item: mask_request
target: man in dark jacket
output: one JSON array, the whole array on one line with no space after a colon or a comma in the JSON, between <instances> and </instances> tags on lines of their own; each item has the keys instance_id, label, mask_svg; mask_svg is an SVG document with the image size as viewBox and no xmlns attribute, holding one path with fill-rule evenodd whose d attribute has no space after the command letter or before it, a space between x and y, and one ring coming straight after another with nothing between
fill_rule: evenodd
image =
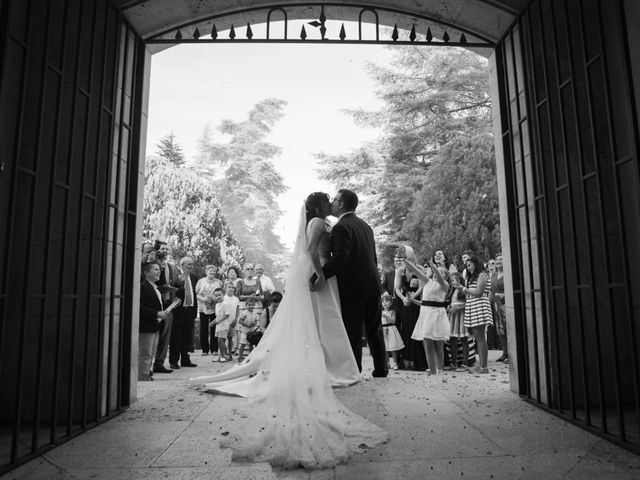
<instances>
[{"instance_id":1,"label":"man in dark jacket","mask_svg":"<svg viewBox=\"0 0 640 480\"><path fill-rule=\"evenodd\" d=\"M376 377L386 377L388 372L387 357L381 325L381 285L377 267L377 260L373 232L370 226L354 214L358 204L358 196L350 190L340 189L332 203L332 214L338 217L338 223L333 227L331 235L331 248L332 256L322 269L326 279L336 275L339 288L340 300L343 319L347 333L359 370L361 371L362 346L361 341L363 324L370 351L374 361L374 369L372 375ZM322 288L317 283L313 288Z\"/></svg>"},{"instance_id":2,"label":"man in dark jacket","mask_svg":"<svg viewBox=\"0 0 640 480\"><path fill-rule=\"evenodd\" d=\"M182 300L182 304L175 309L173 324L170 341L169 360L172 369L178 369L181 367L196 367L197 365L191 361L189 354L192 344L195 319L198 311L198 306L195 288L198 278L192 272L194 262L191 257L185 256L180 261L180 266L182 271L179 282L179 289L176 296Z\"/></svg>"},{"instance_id":3,"label":"man in dark jacket","mask_svg":"<svg viewBox=\"0 0 640 480\"><path fill-rule=\"evenodd\" d=\"M160 266L154 262L149 262L142 265L142 270L144 278L140 285L139 339L139 352L138 379L142 381L153 380L151 369L155 355L158 341L158 333L166 316L163 310L162 297L155 283L157 282L160 276Z\"/></svg>"}]
</instances>

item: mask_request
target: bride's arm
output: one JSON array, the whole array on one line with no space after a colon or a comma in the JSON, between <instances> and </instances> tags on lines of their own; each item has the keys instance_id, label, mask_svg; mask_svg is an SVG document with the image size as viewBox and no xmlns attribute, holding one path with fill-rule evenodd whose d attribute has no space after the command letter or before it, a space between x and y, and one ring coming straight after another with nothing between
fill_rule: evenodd
<instances>
[{"instance_id":1,"label":"bride's arm","mask_svg":"<svg viewBox=\"0 0 640 480\"><path fill-rule=\"evenodd\" d=\"M322 268L319 254L318 247L322 234L326 232L324 222L318 218L314 218L309 223L307 227L307 249L309 253L314 272L316 273L319 282L325 282L325 277Z\"/></svg>"}]
</instances>

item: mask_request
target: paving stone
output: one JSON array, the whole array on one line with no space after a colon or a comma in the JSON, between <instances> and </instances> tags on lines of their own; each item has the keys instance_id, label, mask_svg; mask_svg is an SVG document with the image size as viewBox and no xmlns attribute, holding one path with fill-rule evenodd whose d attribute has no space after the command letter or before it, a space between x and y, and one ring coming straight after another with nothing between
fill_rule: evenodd
<instances>
[{"instance_id":1,"label":"paving stone","mask_svg":"<svg viewBox=\"0 0 640 480\"><path fill-rule=\"evenodd\" d=\"M160 479L183 480L272 480L276 478L269 465L254 464L245 466L228 466L224 468L179 468L173 467L151 468L106 469L76 469L69 472L74 478L81 479L110 480L156 480Z\"/></svg>"},{"instance_id":2,"label":"paving stone","mask_svg":"<svg viewBox=\"0 0 640 480\"><path fill-rule=\"evenodd\" d=\"M182 433L189 426L189 422L175 422L169 421L163 422L131 421L129 422L107 422L75 438L44 454L44 458L65 470L79 469L85 467L102 468L149 467Z\"/></svg>"},{"instance_id":3,"label":"paving stone","mask_svg":"<svg viewBox=\"0 0 640 480\"><path fill-rule=\"evenodd\" d=\"M508 389L508 367L491 361L501 352L490 352L490 375L448 372L442 377L430 377L424 372L392 371L387 379L371 379L372 360L364 351L364 380L356 386L336 390L336 396L347 407L387 430L390 436L388 443L353 456L347 464L324 470L273 470L269 464L231 462L231 450L220 448L221 432L233 430L237 416L231 413L246 400L236 397L208 394L189 388L188 375L209 375L229 368L229 364L221 366L194 356L194 361L202 365L194 369L182 369L175 374L157 375L156 381L140 383L137 402L121 415L64 444L10 473L8 478L19 480L116 479L185 479L247 479L370 480L400 478L410 480L427 478L448 479L588 479L637 480L640 476L640 457L525 402Z\"/></svg>"}]
</instances>

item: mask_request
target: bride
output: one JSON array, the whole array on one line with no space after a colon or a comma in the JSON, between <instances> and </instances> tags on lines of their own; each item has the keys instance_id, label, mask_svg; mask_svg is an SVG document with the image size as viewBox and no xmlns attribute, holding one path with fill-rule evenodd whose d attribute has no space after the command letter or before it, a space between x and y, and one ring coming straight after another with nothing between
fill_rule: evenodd
<instances>
[{"instance_id":1,"label":"bride","mask_svg":"<svg viewBox=\"0 0 640 480\"><path fill-rule=\"evenodd\" d=\"M218 375L192 379L191 384L208 391L247 397L245 408L238 412L242 424L222 444L234 449L234 459L270 462L273 466L285 468L326 468L344 462L363 447L371 447L387 440L386 432L345 408L334 396L331 386L346 386L359 382L360 376L341 318L337 284L334 276L319 292L309 292L308 280L314 273L321 274L321 267L328 258L330 250L329 232L325 223L330 204L328 195L320 192L309 195L301 211L299 227L291 263L287 275L286 294L258 345L244 362Z\"/></svg>"}]
</instances>

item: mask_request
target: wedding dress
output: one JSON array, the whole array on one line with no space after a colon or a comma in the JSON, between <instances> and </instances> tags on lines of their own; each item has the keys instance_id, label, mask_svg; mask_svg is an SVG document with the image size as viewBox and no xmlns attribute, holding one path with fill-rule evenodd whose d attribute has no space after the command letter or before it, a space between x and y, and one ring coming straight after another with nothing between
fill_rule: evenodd
<instances>
[{"instance_id":1,"label":"wedding dress","mask_svg":"<svg viewBox=\"0 0 640 480\"><path fill-rule=\"evenodd\" d=\"M363 448L372 447L387 440L386 432L346 408L335 398L331 385L344 386L357 382L360 378L340 316L335 316L339 311L337 283L330 281L316 294L309 292L308 283L312 270L307 244L305 210L303 205L292 261L287 274L286 294L259 344L242 364L233 367L222 374L192 379L191 384L206 391L238 395L248 398L246 404L239 406L234 431L222 441L221 445L234 449L233 458L239 460L266 461L277 467L288 468L327 468L346 461L350 456ZM326 257L328 247L327 240L321 240L321 257Z\"/></svg>"}]
</instances>

